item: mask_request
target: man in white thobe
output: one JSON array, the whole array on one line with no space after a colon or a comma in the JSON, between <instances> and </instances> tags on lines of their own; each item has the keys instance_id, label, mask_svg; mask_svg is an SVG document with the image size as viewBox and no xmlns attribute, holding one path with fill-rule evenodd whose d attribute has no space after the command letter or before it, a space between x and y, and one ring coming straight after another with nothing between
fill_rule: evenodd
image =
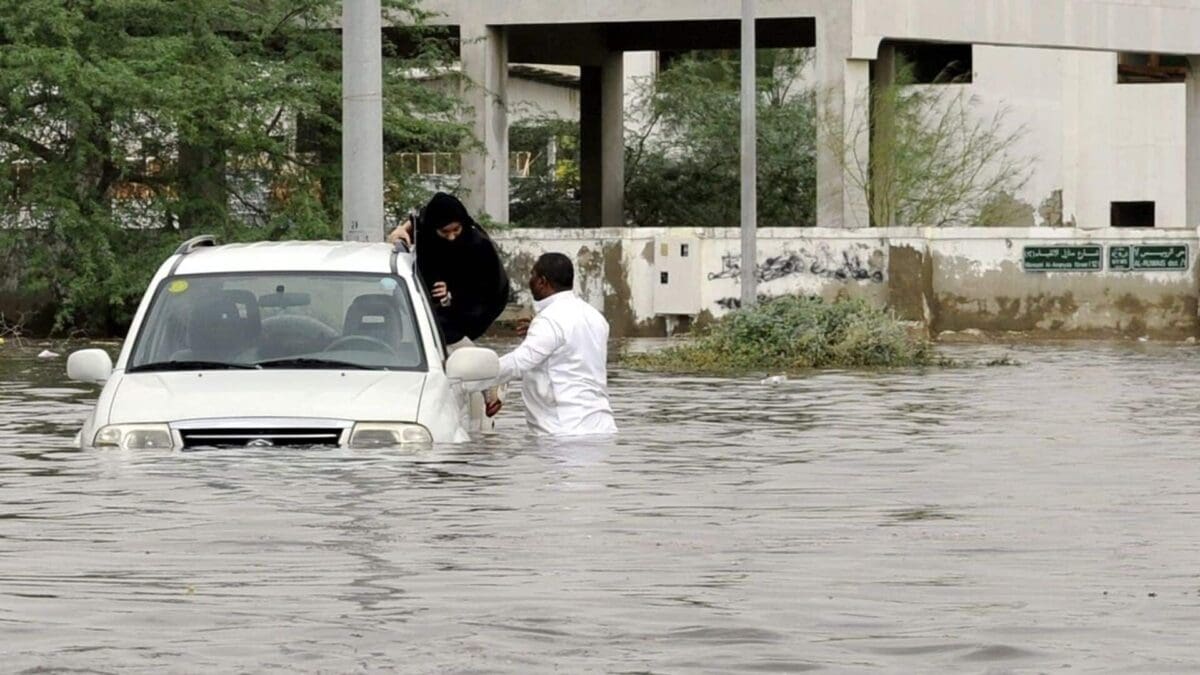
<instances>
[{"instance_id":1,"label":"man in white thobe","mask_svg":"<svg viewBox=\"0 0 1200 675\"><path fill-rule=\"evenodd\" d=\"M602 314L573 293L574 269L570 259L561 254L550 253L541 256L535 264L529 282L537 313L525 331L525 339L517 349L501 358L497 385L521 378L527 422L533 433L548 436L614 435L617 431L607 392L607 344L610 328ZM497 412L500 404L490 404L488 414Z\"/></svg>"}]
</instances>

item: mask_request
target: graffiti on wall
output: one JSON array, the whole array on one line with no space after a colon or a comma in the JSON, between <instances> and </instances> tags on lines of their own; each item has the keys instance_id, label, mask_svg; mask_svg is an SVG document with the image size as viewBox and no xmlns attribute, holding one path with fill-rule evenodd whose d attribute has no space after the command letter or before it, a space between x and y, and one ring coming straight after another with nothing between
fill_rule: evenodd
<instances>
[{"instance_id":1,"label":"graffiti on wall","mask_svg":"<svg viewBox=\"0 0 1200 675\"><path fill-rule=\"evenodd\" d=\"M857 244L848 249L834 251L826 244L821 244L813 250L786 252L782 255L768 258L758 266L758 280L765 283L793 276L812 275L822 278L843 281L868 281L874 283L883 283L885 279L882 256L878 251L866 244ZM722 270L707 275L709 280L740 278L741 273L741 255L727 254L722 257Z\"/></svg>"}]
</instances>

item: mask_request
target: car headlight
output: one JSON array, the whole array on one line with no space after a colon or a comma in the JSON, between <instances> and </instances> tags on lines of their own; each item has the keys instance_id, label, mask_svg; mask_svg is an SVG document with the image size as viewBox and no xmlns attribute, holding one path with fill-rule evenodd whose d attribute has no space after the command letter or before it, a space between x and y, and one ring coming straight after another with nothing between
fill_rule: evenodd
<instances>
[{"instance_id":1,"label":"car headlight","mask_svg":"<svg viewBox=\"0 0 1200 675\"><path fill-rule=\"evenodd\" d=\"M98 448L117 448L129 450L146 449L170 449L175 446L173 435L169 427L164 424L120 424L103 427L96 435L93 445Z\"/></svg>"},{"instance_id":2,"label":"car headlight","mask_svg":"<svg viewBox=\"0 0 1200 675\"><path fill-rule=\"evenodd\" d=\"M416 424L392 423L358 423L352 429L349 442L349 447L355 449L382 448L418 444L432 444L432 437L429 431L423 426Z\"/></svg>"}]
</instances>

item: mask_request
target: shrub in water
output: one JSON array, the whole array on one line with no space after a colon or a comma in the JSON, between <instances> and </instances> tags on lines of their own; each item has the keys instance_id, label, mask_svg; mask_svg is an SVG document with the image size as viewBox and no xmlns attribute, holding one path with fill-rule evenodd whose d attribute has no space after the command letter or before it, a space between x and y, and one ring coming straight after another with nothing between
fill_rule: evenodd
<instances>
[{"instance_id":1,"label":"shrub in water","mask_svg":"<svg viewBox=\"0 0 1200 675\"><path fill-rule=\"evenodd\" d=\"M928 341L910 335L890 313L875 308L861 300L827 302L822 299L786 296L768 301L755 308L735 311L719 321L693 341L658 352L625 356L624 363L630 367L655 371L682 372L790 371L835 367L901 367L927 364L932 361L933 353Z\"/></svg>"}]
</instances>

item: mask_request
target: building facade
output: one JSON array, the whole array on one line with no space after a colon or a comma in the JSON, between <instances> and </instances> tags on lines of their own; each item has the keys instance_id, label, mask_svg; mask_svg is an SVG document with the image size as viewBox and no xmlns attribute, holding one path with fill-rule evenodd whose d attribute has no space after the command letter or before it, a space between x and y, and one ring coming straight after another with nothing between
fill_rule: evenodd
<instances>
[{"instance_id":1,"label":"building facade","mask_svg":"<svg viewBox=\"0 0 1200 675\"><path fill-rule=\"evenodd\" d=\"M889 44L955 45L971 51L973 76L967 86L983 111L1008 106L1008 121L1028 128L1024 143L1037 161L1033 180L1014 198L1029 209L1029 224L1072 224L1085 229L1131 224L1178 228L1200 225L1200 92L1194 72L1200 50L1200 1L1182 0L777 0L759 3L759 47L806 47L816 50L814 78L822 109L847 120L869 104L870 82L889 67ZM628 52L737 48L739 0L615 0L600 6L587 0L432 0L426 5L439 16L434 21L456 28L462 38L464 71L481 86L472 94L476 132L485 150L464 161L464 183L474 207L506 221L507 191L506 158L507 74L510 62L579 67L585 225L622 226L623 126ZM847 179L841 160L826 149L819 154L818 226L841 228L870 225L866 195ZM1184 65L1173 79L1122 80L1120 67L1148 57L1169 57Z\"/></svg>"}]
</instances>

